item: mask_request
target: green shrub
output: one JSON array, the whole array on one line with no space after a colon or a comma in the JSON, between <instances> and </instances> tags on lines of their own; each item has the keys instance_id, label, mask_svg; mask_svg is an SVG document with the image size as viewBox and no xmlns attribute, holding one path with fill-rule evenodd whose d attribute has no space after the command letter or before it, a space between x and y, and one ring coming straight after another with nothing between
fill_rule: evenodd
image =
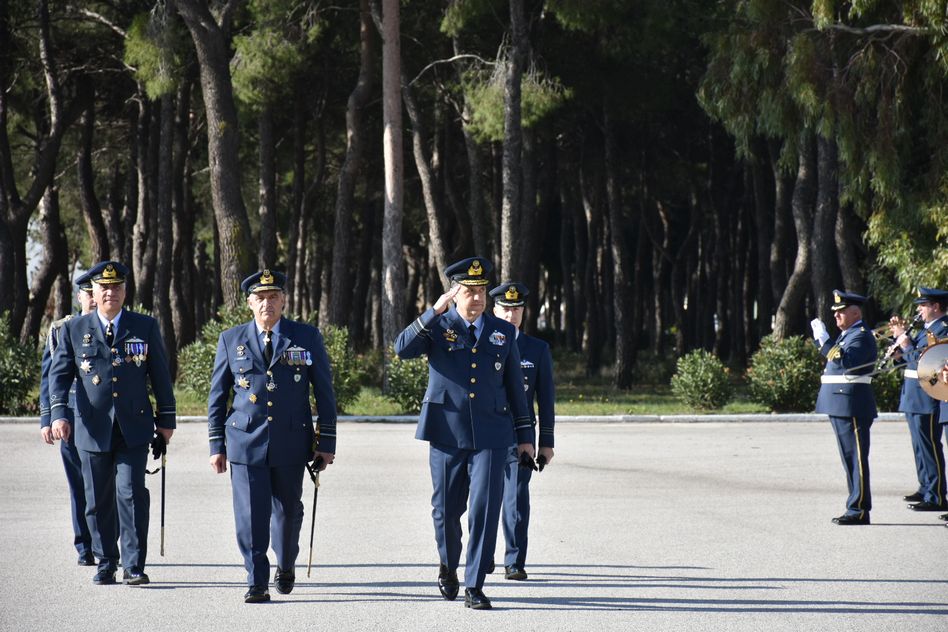
<instances>
[{"instance_id":1,"label":"green shrub","mask_svg":"<svg viewBox=\"0 0 948 632\"><path fill-rule=\"evenodd\" d=\"M820 385L820 376L824 366L819 352L810 339L803 337L792 337L777 341L770 335L762 340L760 348L751 358L751 365L747 372L751 399L777 412L809 412L813 410Z\"/></svg>"},{"instance_id":2,"label":"green shrub","mask_svg":"<svg viewBox=\"0 0 948 632\"><path fill-rule=\"evenodd\" d=\"M34 346L21 344L18 339L10 334L9 312L3 312L0 316L0 414L14 415L36 413L38 409L37 401L29 395L39 382L40 372L40 353Z\"/></svg>"},{"instance_id":3,"label":"green shrub","mask_svg":"<svg viewBox=\"0 0 948 632\"><path fill-rule=\"evenodd\" d=\"M250 320L250 313L246 305L235 308L222 308L217 318L206 323L202 329L199 338L193 343L184 347L178 354L178 373L176 383L177 387L192 392L198 399L206 401L209 395L210 383L219 335L225 330Z\"/></svg>"},{"instance_id":4,"label":"green shrub","mask_svg":"<svg viewBox=\"0 0 948 632\"><path fill-rule=\"evenodd\" d=\"M428 365L426 356L407 360L400 359L390 350L391 359L387 366L388 387L385 396L399 407L401 411L407 414L412 414L420 411L422 400L427 387L428 377Z\"/></svg>"},{"instance_id":5,"label":"green shrub","mask_svg":"<svg viewBox=\"0 0 948 632\"><path fill-rule=\"evenodd\" d=\"M363 372L358 359L349 346L349 336L347 328L331 325L325 325L321 329L333 376L333 387L339 412L346 410L357 398L360 391Z\"/></svg>"},{"instance_id":6,"label":"green shrub","mask_svg":"<svg viewBox=\"0 0 948 632\"><path fill-rule=\"evenodd\" d=\"M716 356L705 350L696 350L678 359L676 374L670 379L673 391L686 405L699 410L706 410L719 408L725 405L732 395L732 386L729 380L728 370Z\"/></svg>"}]
</instances>

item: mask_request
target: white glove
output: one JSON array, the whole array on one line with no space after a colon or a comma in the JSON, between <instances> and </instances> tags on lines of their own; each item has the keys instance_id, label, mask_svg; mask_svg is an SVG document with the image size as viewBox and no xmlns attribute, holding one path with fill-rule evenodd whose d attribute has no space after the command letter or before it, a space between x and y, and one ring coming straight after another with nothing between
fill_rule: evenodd
<instances>
[{"instance_id":1,"label":"white glove","mask_svg":"<svg viewBox=\"0 0 948 632\"><path fill-rule=\"evenodd\" d=\"M821 347L829 340L829 335L825 325L819 318L815 318L809 322L813 333L813 337Z\"/></svg>"}]
</instances>

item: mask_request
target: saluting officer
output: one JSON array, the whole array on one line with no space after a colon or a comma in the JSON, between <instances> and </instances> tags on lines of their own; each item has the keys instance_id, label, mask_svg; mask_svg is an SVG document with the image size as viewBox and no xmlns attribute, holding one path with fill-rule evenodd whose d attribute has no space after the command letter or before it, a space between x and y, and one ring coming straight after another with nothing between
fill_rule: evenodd
<instances>
[{"instance_id":1,"label":"saluting officer","mask_svg":"<svg viewBox=\"0 0 948 632\"><path fill-rule=\"evenodd\" d=\"M494 315L512 324L515 328L517 345L520 353L520 364L524 379L524 388L532 421L535 428L537 416L534 411L535 400L539 415L539 458L550 464L554 454L554 409L555 393L552 358L549 345L538 338L526 335L520 331L526 298L530 293L524 284L514 282L506 282L488 292L495 302L493 310ZM512 445L506 462L502 519L506 544L505 563L505 579L518 581L526 579L525 562L527 552L530 511L529 483L533 472L532 468L519 466L518 446Z\"/></svg>"},{"instance_id":2,"label":"saluting officer","mask_svg":"<svg viewBox=\"0 0 948 632\"><path fill-rule=\"evenodd\" d=\"M169 443L174 430L176 405L163 341L156 319L123 309L127 268L117 261L103 261L89 270L97 311L71 319L63 325L60 341L54 353L49 378L49 386L53 436L65 440L74 435L81 461L85 490L87 520L92 537L94 554L99 558L98 571L92 581L97 584L114 584L119 552L116 542L121 531L121 557L124 567L123 578L126 584L137 585L150 583L145 572L149 515L149 494L145 484L145 467L150 444L156 431ZM69 405L69 392L75 382L75 416ZM158 408L156 419L149 398L149 383Z\"/></svg>"},{"instance_id":3,"label":"saluting officer","mask_svg":"<svg viewBox=\"0 0 948 632\"><path fill-rule=\"evenodd\" d=\"M915 301L917 312L924 324L917 334L911 335L899 319L893 318L890 322L891 332L896 338L897 350L896 363L905 363L904 379L900 399L899 411L905 413L909 427L919 486L917 491L903 498L911 503L907 507L916 511L943 511L947 508L944 454L941 443L942 427L939 423L939 403L922 389L917 378L918 359L928 345L948 335L948 317L944 314L948 303L948 292L936 289L920 287Z\"/></svg>"},{"instance_id":4,"label":"saluting officer","mask_svg":"<svg viewBox=\"0 0 948 632\"><path fill-rule=\"evenodd\" d=\"M283 318L285 275L265 269L244 279L241 286L253 315L253 320L225 331L219 337L208 404L208 421L211 469L223 474L230 460L233 503L238 545L244 560L249 588L243 599L248 603L269 601L269 563L267 552L271 542L278 562L274 580L278 593L287 594L293 590L303 512L301 497L305 464L313 459L321 470L333 462L336 443L336 405L328 356L319 330L310 325ZM314 434L310 395L314 391L318 416L318 433Z\"/></svg>"},{"instance_id":5,"label":"saluting officer","mask_svg":"<svg viewBox=\"0 0 948 632\"><path fill-rule=\"evenodd\" d=\"M504 468L508 450L516 441L518 453L534 454L534 433L524 392L519 350L515 343L516 331L512 325L486 312L486 288L492 265L478 256L449 265L444 273L452 282L451 288L395 338L394 349L403 360L428 354L429 378L415 438L429 442L429 463L433 482L432 515L440 561L438 583L443 598L454 601L460 588L457 573L461 548L461 517L467 505L469 534L465 575L465 607L488 610L492 605L481 589L494 551L502 502Z\"/></svg>"},{"instance_id":6,"label":"saluting officer","mask_svg":"<svg viewBox=\"0 0 948 632\"><path fill-rule=\"evenodd\" d=\"M870 429L877 412L870 376L877 353L874 335L863 325L861 308L867 298L854 293L835 290L832 308L836 325L842 332L832 345L825 326L818 318L811 321L814 339L821 353L827 360L816 405L816 412L828 414L836 437L841 458L849 486L849 494L844 514L831 520L838 525L870 525L871 498L869 465Z\"/></svg>"},{"instance_id":7,"label":"saluting officer","mask_svg":"<svg viewBox=\"0 0 948 632\"><path fill-rule=\"evenodd\" d=\"M73 439L60 441L60 452L70 492L70 503L74 537L74 545L78 553L78 565L83 566L92 566L96 564L92 548L92 541L85 515L86 507L81 461ZM47 338L42 358L41 369L40 404L40 426L42 439L48 444L53 445L52 422L50 415L49 390L49 372L53 353L58 345L63 325L74 316L70 314L52 323ZM76 279L77 297L80 307L80 315L88 314L95 310L96 305L92 295L92 283L88 271ZM69 391L69 407L75 412L75 385Z\"/></svg>"}]
</instances>

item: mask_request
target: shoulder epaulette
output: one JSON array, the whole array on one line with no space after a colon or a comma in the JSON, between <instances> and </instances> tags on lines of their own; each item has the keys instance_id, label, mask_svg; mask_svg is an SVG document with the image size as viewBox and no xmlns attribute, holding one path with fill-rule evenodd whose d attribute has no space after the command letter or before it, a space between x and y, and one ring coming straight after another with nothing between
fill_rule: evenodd
<instances>
[{"instance_id":1,"label":"shoulder epaulette","mask_svg":"<svg viewBox=\"0 0 948 632\"><path fill-rule=\"evenodd\" d=\"M54 321L50 325L51 329L56 329L60 328L69 320L73 317L73 314L68 314L62 318Z\"/></svg>"}]
</instances>

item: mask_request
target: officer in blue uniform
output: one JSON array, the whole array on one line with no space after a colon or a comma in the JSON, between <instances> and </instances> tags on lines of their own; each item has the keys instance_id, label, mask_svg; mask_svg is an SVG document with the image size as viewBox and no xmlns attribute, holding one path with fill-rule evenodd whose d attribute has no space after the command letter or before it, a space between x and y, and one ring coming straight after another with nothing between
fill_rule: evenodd
<instances>
[{"instance_id":1,"label":"officer in blue uniform","mask_svg":"<svg viewBox=\"0 0 948 632\"><path fill-rule=\"evenodd\" d=\"M831 520L838 525L870 525L871 498L869 464L870 428L877 413L870 377L877 354L877 348L873 334L863 324L861 307L867 298L854 293L835 290L832 308L836 325L842 332L832 345L825 326L818 318L811 321L814 339L821 353L827 360L816 404L816 412L828 414L836 437L849 488L846 513Z\"/></svg>"},{"instance_id":2,"label":"officer in blue uniform","mask_svg":"<svg viewBox=\"0 0 948 632\"><path fill-rule=\"evenodd\" d=\"M429 442L429 463L433 482L432 514L440 562L438 584L443 598L454 601L460 588L456 571L461 551L461 517L467 508L469 533L465 575L465 607L488 610L492 605L481 589L495 546L502 500L504 470L508 449L516 442L519 452L534 456L534 432L524 391L515 327L485 311L491 263L477 256L449 265L444 273L452 282L451 288L395 338L395 354L404 359L428 355L429 377L415 438Z\"/></svg>"},{"instance_id":3,"label":"officer in blue uniform","mask_svg":"<svg viewBox=\"0 0 948 632\"><path fill-rule=\"evenodd\" d=\"M539 414L539 446L538 459L550 463L554 454L554 409L555 393L551 352L547 342L520 332L526 298L530 294L525 285L515 282L506 282L488 292L494 300L494 315L512 324L515 328L524 381L523 385L531 415L531 419L535 429L537 417L534 412L534 400ZM529 485L533 472L533 468L520 466L516 446L511 446L506 463L502 520L506 544L505 564L505 579L522 581L526 579L525 562L527 552L530 511Z\"/></svg>"},{"instance_id":4,"label":"officer in blue uniform","mask_svg":"<svg viewBox=\"0 0 948 632\"><path fill-rule=\"evenodd\" d=\"M896 364L905 364L904 379L898 411L905 413L909 427L919 485L918 491L903 498L911 503L908 508L917 511L943 511L947 509L944 452L941 444L942 426L939 422L939 403L922 389L917 378L918 359L928 345L948 335L948 317L944 314L948 303L948 292L936 289L920 287L915 301L917 312L925 326L916 334L912 335L898 318L890 320L891 331L899 347L895 358Z\"/></svg>"},{"instance_id":5,"label":"officer in blue uniform","mask_svg":"<svg viewBox=\"0 0 948 632\"><path fill-rule=\"evenodd\" d=\"M163 341L156 321L151 317L124 310L126 267L119 262L103 261L90 270L97 311L71 319L63 325L60 341L53 356L49 377L49 389L53 436L67 441L73 435L79 451L85 488L86 516L99 566L93 582L99 584L114 584L119 554L118 540L121 533L121 557L124 568L123 578L126 584L137 585L150 583L145 572L149 515L149 494L145 484L145 468L150 444L156 431L168 442L174 432L176 405ZM69 392L75 382L75 416L69 405ZM156 418L149 399L149 383L158 409Z\"/></svg>"},{"instance_id":6,"label":"officer in blue uniform","mask_svg":"<svg viewBox=\"0 0 948 632\"><path fill-rule=\"evenodd\" d=\"M295 585L295 564L299 549L299 534L303 519L302 486L306 463L313 459L320 470L333 462L336 443L336 405L328 356L319 330L310 325L283 318L285 275L265 269L244 279L241 286L253 315L252 321L224 331L219 337L208 402L208 423L211 468L218 473L224 473L230 460L233 503L238 544L247 572L248 589L243 599L248 603L269 601L269 562L267 554L271 541L277 563L274 582L279 593L289 594ZM311 388L316 398L318 433L314 433L310 396Z\"/></svg>"},{"instance_id":7,"label":"officer in blue uniform","mask_svg":"<svg viewBox=\"0 0 948 632\"><path fill-rule=\"evenodd\" d=\"M92 541L85 515L86 507L81 461L73 439L60 441L60 452L70 492L70 503L74 537L74 545L78 553L78 565L83 566L97 565L92 550ZM71 314L51 324L44 349L41 366L40 407L40 425L42 438L47 444L54 445L51 425L48 376L53 353L58 345L63 325L72 318ZM77 297L82 315L88 314L95 310L96 305L92 295L92 282L87 272L76 279ZM75 411L75 386L69 392L69 407Z\"/></svg>"}]
</instances>

